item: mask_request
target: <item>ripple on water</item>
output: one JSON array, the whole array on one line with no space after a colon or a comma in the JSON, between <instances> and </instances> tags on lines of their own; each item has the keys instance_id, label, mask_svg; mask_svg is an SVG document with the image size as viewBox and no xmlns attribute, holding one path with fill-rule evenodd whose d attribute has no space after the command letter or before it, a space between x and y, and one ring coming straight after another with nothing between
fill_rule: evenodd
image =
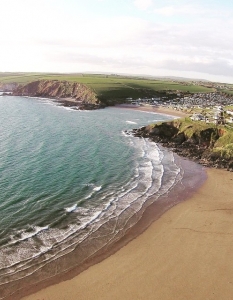
<instances>
[{"instance_id":1,"label":"ripple on water","mask_svg":"<svg viewBox=\"0 0 233 300\"><path fill-rule=\"evenodd\" d=\"M11 103L0 100L0 114L7 115L5 126L0 135L2 143L0 165L2 172L0 184L1 198L0 209L0 290L3 296L34 282L53 276L81 263L86 258L91 256L104 246L120 238L141 216L143 210L160 196L165 194L182 180L183 171L174 158L173 154L148 141L125 134L123 130L147 124L149 114L121 109L121 114L116 114L116 109L109 109L93 112L69 111L59 108L49 100L11 97ZM17 142L13 139L17 135ZM55 263L59 258L59 265Z\"/></svg>"}]
</instances>

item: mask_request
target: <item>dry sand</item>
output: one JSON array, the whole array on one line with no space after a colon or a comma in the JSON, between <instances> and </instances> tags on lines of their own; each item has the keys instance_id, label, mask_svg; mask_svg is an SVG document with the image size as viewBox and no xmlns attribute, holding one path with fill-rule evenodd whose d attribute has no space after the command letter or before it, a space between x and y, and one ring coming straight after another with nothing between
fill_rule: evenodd
<instances>
[{"instance_id":1,"label":"dry sand","mask_svg":"<svg viewBox=\"0 0 233 300\"><path fill-rule=\"evenodd\" d=\"M23 298L25 300L121 300L133 300L137 299L154 300L195 300L219 299L229 300L233 299L233 173L222 170L207 169L208 179L195 195L166 212L160 219L154 222L148 229L117 252L100 263L94 265L74 278L46 288L33 295Z\"/></svg>"},{"instance_id":2,"label":"dry sand","mask_svg":"<svg viewBox=\"0 0 233 300\"><path fill-rule=\"evenodd\" d=\"M148 105L141 106L127 105L122 104L114 107L120 108L124 108L142 111L155 113L159 113L164 115L165 114L177 117L185 117L191 114L184 113L186 112L176 110L171 108L159 106L157 107L155 107Z\"/></svg>"}]
</instances>

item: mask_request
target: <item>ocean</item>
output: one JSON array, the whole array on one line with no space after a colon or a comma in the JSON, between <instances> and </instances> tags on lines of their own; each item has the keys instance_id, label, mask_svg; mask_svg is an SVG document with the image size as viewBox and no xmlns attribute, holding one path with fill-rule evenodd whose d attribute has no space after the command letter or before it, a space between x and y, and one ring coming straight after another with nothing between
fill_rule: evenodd
<instances>
[{"instance_id":1,"label":"ocean","mask_svg":"<svg viewBox=\"0 0 233 300\"><path fill-rule=\"evenodd\" d=\"M79 111L63 107L49 99L0 96L0 119L1 123L0 138L0 278L0 299L4 299L30 284L51 278L83 263L86 259L91 257L105 246L110 245L121 238L141 217L143 212L148 206L180 184L184 178L185 169L173 153L147 140L133 137L130 133L124 132L158 121L165 121L172 118L165 115L142 112L123 108L109 108L92 111ZM198 168L188 176L195 176L195 181L189 180L189 188L191 182L198 181L198 174L202 168Z\"/></svg>"}]
</instances>

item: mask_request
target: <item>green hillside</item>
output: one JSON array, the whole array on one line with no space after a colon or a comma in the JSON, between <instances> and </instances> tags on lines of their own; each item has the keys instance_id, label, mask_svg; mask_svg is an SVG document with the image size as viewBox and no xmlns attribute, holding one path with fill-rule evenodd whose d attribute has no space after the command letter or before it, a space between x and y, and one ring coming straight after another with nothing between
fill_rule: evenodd
<instances>
[{"instance_id":1,"label":"green hillside","mask_svg":"<svg viewBox=\"0 0 233 300\"><path fill-rule=\"evenodd\" d=\"M117 100L122 101L129 97L135 99L145 97L152 97L163 91L172 91L177 92L177 91L194 93L199 92L213 92L212 88L195 85L187 83L183 84L172 81L157 80L145 78L121 76L115 75L89 74L57 74L35 73L0 73L0 83L11 83L13 82L21 84L25 84L34 81L43 79L50 80L65 80L71 82L83 83L94 91L99 99L109 102Z\"/></svg>"}]
</instances>

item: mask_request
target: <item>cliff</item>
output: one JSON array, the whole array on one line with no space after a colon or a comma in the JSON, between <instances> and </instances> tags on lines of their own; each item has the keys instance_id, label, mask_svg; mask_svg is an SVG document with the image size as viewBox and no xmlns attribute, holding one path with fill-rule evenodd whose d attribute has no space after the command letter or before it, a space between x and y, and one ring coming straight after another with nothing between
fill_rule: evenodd
<instances>
[{"instance_id":1,"label":"cliff","mask_svg":"<svg viewBox=\"0 0 233 300\"><path fill-rule=\"evenodd\" d=\"M156 124L152 124L142 128L133 130L133 134L138 137L148 138L155 142L159 143L164 146L171 149L181 156L189 158L205 166L220 168L225 168L233 172L233 129L222 126L217 126L213 124L207 124L203 122L198 122L192 121L188 118L184 119L180 119L169 122L165 122Z\"/></svg>"},{"instance_id":2,"label":"cliff","mask_svg":"<svg viewBox=\"0 0 233 300\"><path fill-rule=\"evenodd\" d=\"M44 97L57 99L62 105L67 106L78 106L81 110L82 108L89 109L99 108L100 105L96 96L95 93L86 86L80 83L74 82L74 83L66 81L50 80L40 80L38 81L34 81L22 86L19 86L14 89L12 94L16 96Z\"/></svg>"},{"instance_id":3,"label":"cliff","mask_svg":"<svg viewBox=\"0 0 233 300\"><path fill-rule=\"evenodd\" d=\"M16 83L1 83L0 81L0 91L7 92L11 92L18 87L18 84Z\"/></svg>"}]
</instances>

